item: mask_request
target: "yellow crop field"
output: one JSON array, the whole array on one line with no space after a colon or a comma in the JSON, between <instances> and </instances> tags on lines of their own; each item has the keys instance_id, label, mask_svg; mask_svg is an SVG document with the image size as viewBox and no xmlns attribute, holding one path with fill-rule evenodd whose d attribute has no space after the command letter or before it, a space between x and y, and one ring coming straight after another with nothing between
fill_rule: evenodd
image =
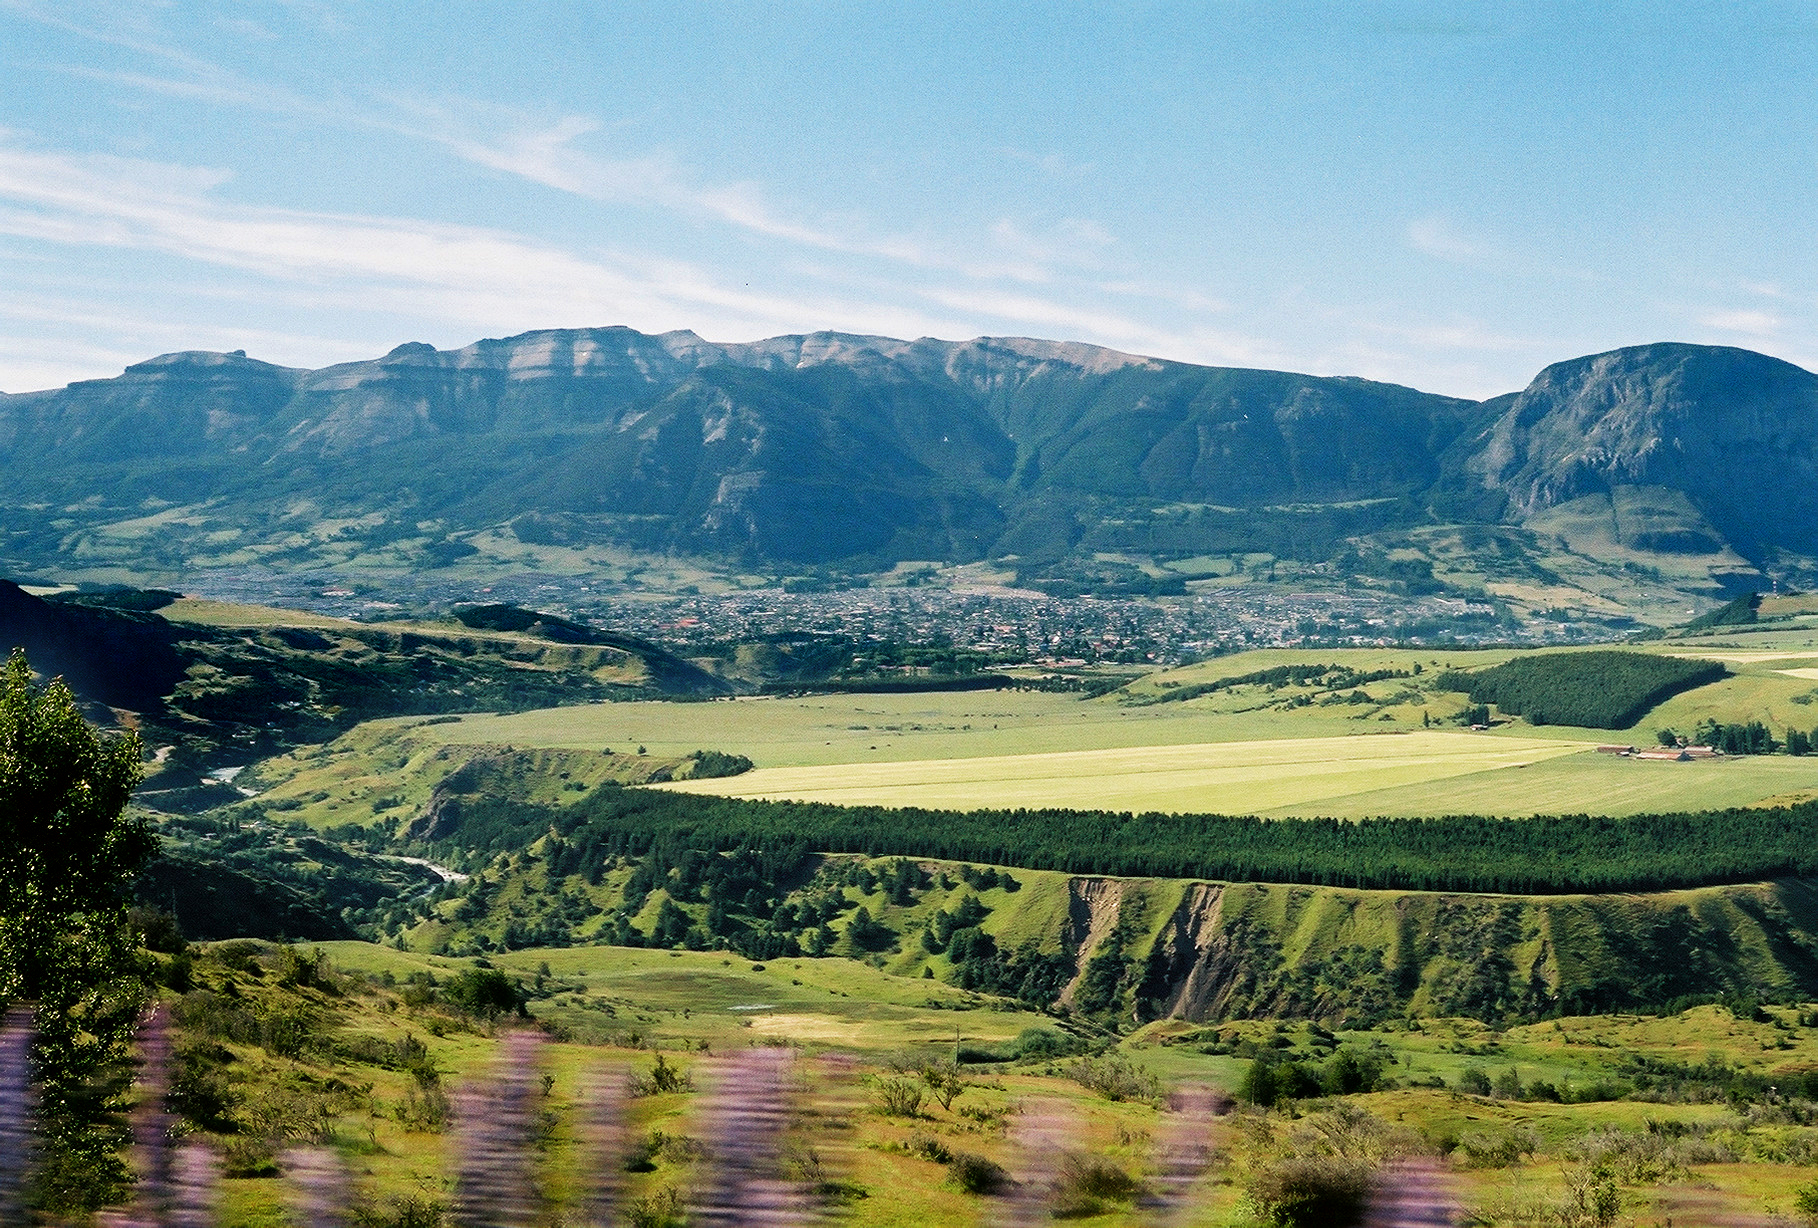
<instances>
[{"instance_id":1,"label":"yellow crop field","mask_svg":"<svg viewBox=\"0 0 1818 1228\"><path fill-rule=\"evenodd\" d=\"M954 809L1037 807L1186 812L1260 813L1278 808L1331 802L1352 795L1522 766L1587 751L1592 744L1439 731L1414 731L1403 734L1150 746L949 759L768 768L725 779L680 782L658 787L736 797Z\"/></svg>"}]
</instances>

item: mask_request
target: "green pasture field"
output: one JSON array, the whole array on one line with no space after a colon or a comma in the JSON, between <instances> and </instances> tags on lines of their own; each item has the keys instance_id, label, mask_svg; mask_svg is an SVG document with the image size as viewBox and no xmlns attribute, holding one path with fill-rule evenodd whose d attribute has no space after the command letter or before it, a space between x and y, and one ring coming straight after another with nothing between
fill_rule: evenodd
<instances>
[{"instance_id":1,"label":"green pasture field","mask_svg":"<svg viewBox=\"0 0 1818 1228\"><path fill-rule=\"evenodd\" d=\"M1692 811L1806 800L1818 786L1818 757L1742 756L1685 763L1637 760L1592 753L1576 753L1536 759L1528 764L1453 775L1321 801L1281 806L1262 812L1273 816L1350 818L1474 814L1526 817L1537 814L1587 814L1616 815ZM1618 740L1644 746L1653 738L1637 739L1631 732Z\"/></svg>"},{"instance_id":2,"label":"green pasture field","mask_svg":"<svg viewBox=\"0 0 1818 1228\"><path fill-rule=\"evenodd\" d=\"M1530 765L1586 749L1563 741L1485 737L1466 732L1413 730L1404 734L1365 737L1285 739L891 763L760 769L732 778L681 782L656 787L737 797L948 809L1041 807L1213 813L1264 813L1287 807L1313 807L1326 814L1351 795Z\"/></svg>"},{"instance_id":3,"label":"green pasture field","mask_svg":"<svg viewBox=\"0 0 1818 1228\"><path fill-rule=\"evenodd\" d=\"M1744 805L1818 791L1818 758L1756 757L1719 763L1668 764L1619 760L1582 753L1598 742L1651 746L1660 727L1690 735L1700 720L1764 720L1777 731L1818 726L1818 680L1787 671L1818 666L1818 657L1792 649L1693 648L1673 642L1646 649L1724 658L1732 676L1670 699L1628 731L1606 731L1508 721L1475 735L1455 728L1464 697L1429 689L1439 671L1496 665L1515 650L1458 651L1416 649L1260 650L1151 675L1103 698L1034 691L754 698L688 704L641 702L564 707L418 727L408 735L417 745L494 745L635 753L668 760L702 747L747 755L759 769L744 776L672 786L723 795L956 808L1038 806L1304 815L1631 813ZM1310 687L1241 686L1173 701L1170 692L1286 664L1311 661L1365 671L1395 669L1411 675L1363 685L1366 704L1340 703ZM408 721L363 726L373 738Z\"/></svg>"},{"instance_id":4,"label":"green pasture field","mask_svg":"<svg viewBox=\"0 0 1818 1228\"><path fill-rule=\"evenodd\" d=\"M622 1035L635 1031L654 1043L721 1050L773 1039L878 1054L921 1046L996 1045L1048 1020L1038 1013L1014 1009L939 981L891 975L862 962L836 958L791 958L757 965L729 953L674 951L604 946L520 950L491 956L494 965L528 979L546 964L549 979L568 988L536 1004L536 1013L570 1029L578 1036ZM338 966L361 971L391 971L400 978L422 969L444 977L472 964L471 960L416 954L352 941L320 944Z\"/></svg>"},{"instance_id":5,"label":"green pasture field","mask_svg":"<svg viewBox=\"0 0 1818 1228\"><path fill-rule=\"evenodd\" d=\"M743 754L765 767L884 762L1191 744L1270 736L1338 736L1358 729L1339 720L1316 722L1299 714L1230 714L1173 704L1133 709L1109 699L1089 700L1063 693L1002 691L752 698L685 704L645 701L547 709L501 716L476 716L422 730L421 736L442 742L625 751L644 745L652 755L682 755L701 747Z\"/></svg>"}]
</instances>

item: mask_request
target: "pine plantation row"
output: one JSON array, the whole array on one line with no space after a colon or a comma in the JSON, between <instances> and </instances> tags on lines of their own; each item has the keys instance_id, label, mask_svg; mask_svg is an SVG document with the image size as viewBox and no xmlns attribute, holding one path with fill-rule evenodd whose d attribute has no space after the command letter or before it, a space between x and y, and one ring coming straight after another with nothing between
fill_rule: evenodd
<instances>
[{"instance_id":1,"label":"pine plantation row","mask_svg":"<svg viewBox=\"0 0 1818 1228\"><path fill-rule=\"evenodd\" d=\"M1652 891L1818 874L1818 801L1784 807L1610 817L1577 815L1508 819L1485 817L1272 820L1257 817L1060 810L947 811L746 800L605 785L570 807L553 807L495 797L465 798L455 821L432 846L499 853L519 849L551 830L561 836L577 869L612 856L644 857L659 841L711 853L763 848L928 858L1089 874L1286 883L1373 889L1540 894Z\"/></svg>"}]
</instances>

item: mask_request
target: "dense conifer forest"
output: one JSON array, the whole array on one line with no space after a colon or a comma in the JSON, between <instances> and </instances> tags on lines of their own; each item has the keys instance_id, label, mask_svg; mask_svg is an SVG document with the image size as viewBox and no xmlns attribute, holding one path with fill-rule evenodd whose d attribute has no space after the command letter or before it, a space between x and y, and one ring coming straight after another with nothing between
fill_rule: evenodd
<instances>
[{"instance_id":1,"label":"dense conifer forest","mask_svg":"<svg viewBox=\"0 0 1818 1228\"><path fill-rule=\"evenodd\" d=\"M577 867L617 855L643 856L661 840L704 851L793 846L827 852L937 858L1078 873L1292 883L1378 889L1539 894L1658 890L1818 874L1818 801L1779 808L1607 817L1577 815L1508 819L1481 817L1279 820L1234 816L1055 810L954 812L742 800L607 785L569 807L556 808L491 797L464 798L432 845L490 852L514 851L552 829L571 847Z\"/></svg>"},{"instance_id":2,"label":"dense conifer forest","mask_svg":"<svg viewBox=\"0 0 1818 1228\"><path fill-rule=\"evenodd\" d=\"M1612 650L1522 656L1477 673L1449 671L1437 680L1440 689L1466 692L1475 704L1493 704L1505 714L1522 716L1535 725L1569 725L1592 728L1619 729L1629 728L1654 707L1677 693L1722 679L1726 671L1722 663Z\"/></svg>"}]
</instances>

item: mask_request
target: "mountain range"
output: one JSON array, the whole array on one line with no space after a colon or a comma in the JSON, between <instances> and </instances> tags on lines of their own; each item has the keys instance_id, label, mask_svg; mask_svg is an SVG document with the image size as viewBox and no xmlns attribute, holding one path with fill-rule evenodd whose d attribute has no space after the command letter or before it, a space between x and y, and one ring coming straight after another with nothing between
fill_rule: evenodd
<instances>
[{"instance_id":1,"label":"mountain range","mask_svg":"<svg viewBox=\"0 0 1818 1228\"><path fill-rule=\"evenodd\" d=\"M509 530L520 543L580 547L595 543L768 564L881 568L902 560L1010 559L1028 575L1125 551L1158 560L1251 551L1318 562L1371 539L1389 549L1436 525L1486 525L1582 534L1592 522L1617 552L1708 560L1714 574L1809 569L1818 514L1818 375L1746 349L1653 343L1554 364L1520 392L1477 402L1362 379L1192 365L1067 343L1011 338L949 342L816 333L734 345L614 327L534 332L448 351L413 342L373 360L302 371L232 353L174 352L130 367L119 377L0 397L0 566L38 572L105 559L175 572L203 561L300 562L336 539L366 549L407 541L417 566L449 565L475 552L474 534Z\"/></svg>"}]
</instances>

